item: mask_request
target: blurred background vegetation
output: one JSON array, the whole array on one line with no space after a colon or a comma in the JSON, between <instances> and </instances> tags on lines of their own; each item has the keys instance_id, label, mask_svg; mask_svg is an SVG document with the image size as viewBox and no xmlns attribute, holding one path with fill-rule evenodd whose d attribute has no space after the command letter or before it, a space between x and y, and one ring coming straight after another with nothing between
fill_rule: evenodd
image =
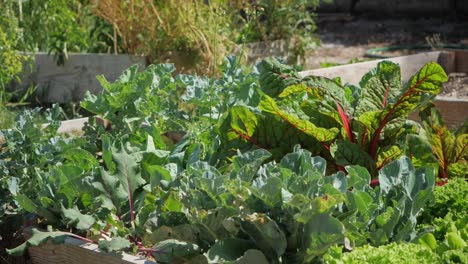
<instances>
[{"instance_id":1,"label":"blurred background vegetation","mask_svg":"<svg viewBox=\"0 0 468 264\"><path fill-rule=\"evenodd\" d=\"M9 83L14 80L19 82L22 69L30 65L34 52L46 52L52 55L58 65L64 64L71 52L90 53L123 53L146 56L151 63L172 62L182 72L216 75L224 57L234 52L243 53L243 44L262 41L288 40L292 62L297 62L304 54L306 50L312 48L316 43L313 33L316 28L314 21L314 11L318 6L319 0L127 0L0 0L0 127L6 127L14 116L7 110L14 106L20 105L31 91L25 95L17 95L7 89Z\"/></svg>"}]
</instances>

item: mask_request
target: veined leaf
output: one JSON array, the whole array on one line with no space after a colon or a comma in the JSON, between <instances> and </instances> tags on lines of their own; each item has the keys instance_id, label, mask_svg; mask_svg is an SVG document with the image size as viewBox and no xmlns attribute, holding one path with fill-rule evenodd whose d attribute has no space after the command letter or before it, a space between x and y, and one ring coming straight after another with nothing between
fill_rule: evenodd
<instances>
[{"instance_id":1,"label":"veined leaf","mask_svg":"<svg viewBox=\"0 0 468 264\"><path fill-rule=\"evenodd\" d=\"M400 148L399 147L394 145L394 146L387 147L382 150L379 154L377 158L377 168L381 168L383 167L390 162L397 159L403 154Z\"/></svg>"},{"instance_id":2,"label":"veined leaf","mask_svg":"<svg viewBox=\"0 0 468 264\"><path fill-rule=\"evenodd\" d=\"M260 74L259 81L262 91L271 96L275 97L283 91L287 87L300 83L301 81L300 75L295 71L293 67L280 63L279 61L273 58L267 58L260 63L258 67Z\"/></svg>"},{"instance_id":3,"label":"veined leaf","mask_svg":"<svg viewBox=\"0 0 468 264\"><path fill-rule=\"evenodd\" d=\"M290 95L298 93L313 93L314 90L303 83L299 83L301 84L294 85L287 87L280 93L278 97L281 98L287 97Z\"/></svg>"},{"instance_id":4,"label":"veined leaf","mask_svg":"<svg viewBox=\"0 0 468 264\"><path fill-rule=\"evenodd\" d=\"M379 125L371 137L371 144L369 150L370 155L375 158L377 154L378 144L379 140L381 140L381 134L385 126L394 119L407 116L412 111L413 111L425 103L424 100L423 95L430 96L434 96L439 93L442 86L442 83L448 80L448 78L442 67L436 63L428 63L415 75L410 80L404 87L400 93L394 98L389 98L388 102L381 112L377 117Z\"/></svg>"},{"instance_id":5,"label":"veined leaf","mask_svg":"<svg viewBox=\"0 0 468 264\"><path fill-rule=\"evenodd\" d=\"M337 140L331 145L330 150L331 154L335 159L337 164L342 166L355 165L359 165L367 168L371 173L375 173L377 170L375 163L371 157L358 145L351 142L347 140Z\"/></svg>"},{"instance_id":6,"label":"veined leaf","mask_svg":"<svg viewBox=\"0 0 468 264\"><path fill-rule=\"evenodd\" d=\"M265 112L273 114L279 117L289 124L303 133L313 137L320 142L327 142L333 140L337 135L339 131L337 128L328 129L317 127L309 121L301 119L291 114L285 112L280 109L275 102L271 97L265 96L263 100L260 103L260 109Z\"/></svg>"},{"instance_id":7,"label":"veined leaf","mask_svg":"<svg viewBox=\"0 0 468 264\"><path fill-rule=\"evenodd\" d=\"M378 63L377 68L364 76L360 83L361 87L361 95L356 107L355 115L360 116L365 113L371 111L379 111L386 107L400 92L401 88L401 84L400 67L395 63L388 61Z\"/></svg>"},{"instance_id":8,"label":"veined leaf","mask_svg":"<svg viewBox=\"0 0 468 264\"><path fill-rule=\"evenodd\" d=\"M468 161L468 134L461 131L460 133L454 132L456 133L451 132L445 125L438 111L432 103L425 108L421 110L419 114L423 122L425 130L425 135L428 141L431 146L433 155L436 157L439 167L439 178L449 178L449 167L453 173L453 168L455 168L464 164L466 168ZM460 165L453 165L459 163Z\"/></svg>"},{"instance_id":9,"label":"veined leaf","mask_svg":"<svg viewBox=\"0 0 468 264\"><path fill-rule=\"evenodd\" d=\"M251 138L255 131L257 127L258 121L256 115L249 111L247 107L241 106L233 106L229 111L228 119L230 128L226 129L227 133L227 139L230 140L241 138L242 139L250 141L252 140Z\"/></svg>"}]
</instances>

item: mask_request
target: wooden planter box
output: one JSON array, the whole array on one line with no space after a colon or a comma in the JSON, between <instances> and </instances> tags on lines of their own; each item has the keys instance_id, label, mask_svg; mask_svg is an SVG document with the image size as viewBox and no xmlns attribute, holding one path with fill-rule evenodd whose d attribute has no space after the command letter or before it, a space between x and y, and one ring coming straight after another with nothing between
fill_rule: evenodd
<instances>
[{"instance_id":1,"label":"wooden planter box","mask_svg":"<svg viewBox=\"0 0 468 264\"><path fill-rule=\"evenodd\" d=\"M54 244L50 242L40 246L29 248L29 254L33 264L156 264L156 262L148 260L142 257L134 256L124 253L120 256L102 252L99 250L97 245L85 242L72 238L67 238L64 244Z\"/></svg>"}]
</instances>

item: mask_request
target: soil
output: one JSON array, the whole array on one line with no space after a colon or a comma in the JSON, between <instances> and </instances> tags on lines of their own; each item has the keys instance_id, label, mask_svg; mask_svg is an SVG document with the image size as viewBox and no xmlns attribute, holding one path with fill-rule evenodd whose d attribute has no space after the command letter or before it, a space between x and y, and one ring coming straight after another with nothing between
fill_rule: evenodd
<instances>
[{"instance_id":1,"label":"soil","mask_svg":"<svg viewBox=\"0 0 468 264\"><path fill-rule=\"evenodd\" d=\"M453 73L449 74L449 81L444 84L442 92L438 95L442 96L451 97L462 99L468 99L468 74L466 73Z\"/></svg>"},{"instance_id":2,"label":"soil","mask_svg":"<svg viewBox=\"0 0 468 264\"><path fill-rule=\"evenodd\" d=\"M347 64L353 61L364 61L374 59L365 56L368 49L395 45L431 45L435 49L444 44L451 44L468 46L468 18L457 20L449 17L427 18L423 17L407 19L403 18L383 19L379 18L357 17L341 13L339 14L319 14L317 22L318 34L321 44L318 48L306 55L305 69L311 69L320 68L322 64L330 63ZM459 98L468 100L468 72L464 73L451 73L441 95ZM428 50L402 50L385 52L388 57L407 55Z\"/></svg>"}]
</instances>

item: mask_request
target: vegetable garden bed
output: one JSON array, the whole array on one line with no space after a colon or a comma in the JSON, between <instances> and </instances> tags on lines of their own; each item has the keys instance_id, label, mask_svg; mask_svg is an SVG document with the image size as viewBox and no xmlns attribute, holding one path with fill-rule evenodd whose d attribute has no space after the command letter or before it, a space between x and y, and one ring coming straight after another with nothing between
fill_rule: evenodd
<instances>
[{"instance_id":1,"label":"vegetable garden bed","mask_svg":"<svg viewBox=\"0 0 468 264\"><path fill-rule=\"evenodd\" d=\"M112 129L107 129L93 117L83 128L83 120L70 123L82 128L82 135L59 135L58 106L47 111L48 127L37 126L34 109L21 114L12 129L5 131L1 154L3 204L9 216L30 217L33 234L28 241L8 252L22 255L27 249L49 241L62 242L71 237L93 242L106 252L130 252L142 254L161 263L191 262L212 263L308 263L354 256L345 252L379 247L379 252L413 250L421 261L463 260L466 249L466 207L463 199L467 167L467 135L465 129L449 130L432 102L448 78L442 67L434 62L427 63L402 85L400 66L390 61L379 62L376 68L365 74L357 87L319 76L303 77L293 68L273 59L264 60L254 72L243 71L234 57L228 57L219 79L189 75L173 75L174 69L170 64L152 65L142 71L133 66L112 84L101 78L104 91L97 95L87 94L81 105L86 110L109 121ZM164 139L165 131L185 131L180 141L170 142ZM408 114L419 109L423 124L407 121ZM36 231L47 227L48 232Z\"/></svg>"}]
</instances>

